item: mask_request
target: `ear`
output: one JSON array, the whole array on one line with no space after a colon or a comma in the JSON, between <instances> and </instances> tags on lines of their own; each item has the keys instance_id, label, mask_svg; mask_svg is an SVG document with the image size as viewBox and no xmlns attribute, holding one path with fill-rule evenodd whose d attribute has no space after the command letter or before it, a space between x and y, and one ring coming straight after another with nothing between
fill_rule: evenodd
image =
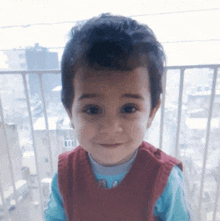
<instances>
[{"instance_id":1,"label":"ear","mask_svg":"<svg viewBox=\"0 0 220 221\"><path fill-rule=\"evenodd\" d=\"M72 120L72 115L69 109L65 108L66 111L71 123L72 128L75 128L73 123Z\"/></svg>"},{"instance_id":2,"label":"ear","mask_svg":"<svg viewBox=\"0 0 220 221\"><path fill-rule=\"evenodd\" d=\"M150 127L157 112L160 106L161 102L161 100L159 99L156 106L155 105L154 109L151 110L147 124L147 128L151 128Z\"/></svg>"}]
</instances>

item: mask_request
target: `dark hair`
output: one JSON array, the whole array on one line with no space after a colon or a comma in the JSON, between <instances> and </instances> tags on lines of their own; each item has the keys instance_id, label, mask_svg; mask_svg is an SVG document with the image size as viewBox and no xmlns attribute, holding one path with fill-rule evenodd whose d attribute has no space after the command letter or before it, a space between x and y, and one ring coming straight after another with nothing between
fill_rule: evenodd
<instances>
[{"instance_id":1,"label":"dark hair","mask_svg":"<svg viewBox=\"0 0 220 221\"><path fill-rule=\"evenodd\" d=\"M100 16L92 18L83 24L79 24L72 28L70 34L70 39L66 45L62 58L61 66L62 82L62 101L65 108L71 112L71 109L74 96L73 79L78 68L87 66L99 70L122 70L126 71L135 69L136 67L143 66L147 67L149 74L151 94L151 110L155 107L159 100L162 89L162 77L164 70L165 56L162 45L157 40L152 30L147 25L139 24L133 19L121 16L115 16L108 14L101 14Z\"/></svg>"}]
</instances>

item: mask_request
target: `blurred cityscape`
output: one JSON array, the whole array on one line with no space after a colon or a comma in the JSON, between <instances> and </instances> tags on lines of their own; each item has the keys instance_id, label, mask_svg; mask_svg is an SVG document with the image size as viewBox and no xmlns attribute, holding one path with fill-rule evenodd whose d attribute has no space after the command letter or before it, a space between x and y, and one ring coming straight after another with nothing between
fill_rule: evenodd
<instances>
[{"instance_id":1,"label":"blurred cityscape","mask_svg":"<svg viewBox=\"0 0 220 221\"><path fill-rule=\"evenodd\" d=\"M31 134L31 127L27 110L27 105L24 91L24 87L21 75L6 75L0 74L1 102L3 108L2 113L4 113L4 124L0 120L0 167L1 171L0 176L2 191L12 220L42 220L42 216L40 206L40 199L37 174L39 174L39 178L41 182L44 199L43 206L45 210L49 198L51 178L53 174L56 170L58 154L64 151L73 149L76 145L76 140L74 134L69 125L69 120L66 115L62 106L60 98L60 90L61 86L60 75L52 73L42 74L42 81L44 85L43 92L45 97L49 126L49 136L45 131L45 121L43 113L42 95L40 89L40 76L31 72L31 70L59 70L58 53L52 52L36 43L33 47L26 48L25 50L12 50L5 53L8 59L8 67L7 71L26 71L30 71L26 78L27 78L29 95L33 121L35 141L35 147L33 144L33 138ZM13 178L17 190L18 198L22 203L18 203L19 206L15 206L15 200L13 196ZM4 220L5 215L3 209L3 203L0 199L0 220ZM52 163L49 156L48 145L50 144L52 148ZM13 168L10 168L8 155L10 155ZM36 163L41 165L37 171ZM35 154L38 155L38 162L36 162ZM50 171L52 166L55 171Z\"/></svg>"},{"instance_id":2,"label":"blurred cityscape","mask_svg":"<svg viewBox=\"0 0 220 221\"><path fill-rule=\"evenodd\" d=\"M50 184L54 173L57 169L57 157L61 152L71 150L77 146L77 142L68 118L61 103L60 91L61 85L60 73L54 70L59 70L58 54L36 43L33 47L29 47L23 50L15 49L4 53L7 57L8 69L0 70L0 85L2 112L3 118L0 122L0 181L5 201L11 220L34 221L42 220L38 179L42 188L43 204L43 209L46 208L50 193ZM189 200L195 212L198 208L198 201L206 139L208 116L212 90L214 72L212 66L206 67L197 66L192 68L186 68L184 72L180 127L178 145L178 158L183 161L185 179ZM205 177L202 209L203 221L212 220L216 193L220 158L219 140L220 134L220 70L218 69L216 84L214 104L212 110L212 117ZM164 121L162 150L169 154L174 155L176 143L178 127L179 88L181 84L181 70L168 68L166 81ZM159 148L160 110L151 128L144 139ZM33 125L31 125L26 96L22 71L28 71L25 77L27 84ZM5 216L2 199L0 197L0 220L4 220ZM19 203L16 204L13 193L13 181L14 181ZM48 122L49 133L47 133L45 121L44 100ZM217 211L217 220L220 220L220 205ZM4 72L17 70L19 73L12 74ZM33 126L34 136L31 132L31 126ZM44 84L41 89L41 80Z\"/></svg>"}]
</instances>

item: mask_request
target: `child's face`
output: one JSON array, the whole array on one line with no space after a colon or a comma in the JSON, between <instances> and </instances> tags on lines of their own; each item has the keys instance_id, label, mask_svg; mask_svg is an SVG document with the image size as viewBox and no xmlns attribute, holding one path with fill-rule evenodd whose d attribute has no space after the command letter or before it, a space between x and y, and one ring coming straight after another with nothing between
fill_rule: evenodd
<instances>
[{"instance_id":1,"label":"child's face","mask_svg":"<svg viewBox=\"0 0 220 221\"><path fill-rule=\"evenodd\" d=\"M144 138L146 130L150 126L156 112L159 107L159 102L156 108L151 111L151 98L150 91L149 76L146 68L142 67L138 67L132 71L127 72L117 71L97 71L90 69L79 69L74 78L74 97L72 109L70 116L72 125L75 129L77 138L81 146L87 151L92 154L92 157L99 163L103 165L115 165L123 163L129 160L140 145ZM106 146L104 144L119 144L121 145L110 146Z\"/></svg>"}]
</instances>

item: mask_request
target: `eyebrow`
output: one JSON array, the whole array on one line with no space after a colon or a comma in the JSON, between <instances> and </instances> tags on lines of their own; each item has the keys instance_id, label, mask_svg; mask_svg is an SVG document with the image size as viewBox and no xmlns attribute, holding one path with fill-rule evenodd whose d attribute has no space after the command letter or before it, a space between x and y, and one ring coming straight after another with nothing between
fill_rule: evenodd
<instances>
[{"instance_id":1,"label":"eyebrow","mask_svg":"<svg viewBox=\"0 0 220 221\"><path fill-rule=\"evenodd\" d=\"M131 98L143 100L146 100L139 94L125 94L123 95L122 96L122 97Z\"/></svg>"},{"instance_id":2,"label":"eyebrow","mask_svg":"<svg viewBox=\"0 0 220 221\"><path fill-rule=\"evenodd\" d=\"M142 100L144 101L145 99L139 94L124 94L120 97L125 98L132 98ZM84 94L78 98L78 101L85 99L100 97L102 96L99 94Z\"/></svg>"}]
</instances>

